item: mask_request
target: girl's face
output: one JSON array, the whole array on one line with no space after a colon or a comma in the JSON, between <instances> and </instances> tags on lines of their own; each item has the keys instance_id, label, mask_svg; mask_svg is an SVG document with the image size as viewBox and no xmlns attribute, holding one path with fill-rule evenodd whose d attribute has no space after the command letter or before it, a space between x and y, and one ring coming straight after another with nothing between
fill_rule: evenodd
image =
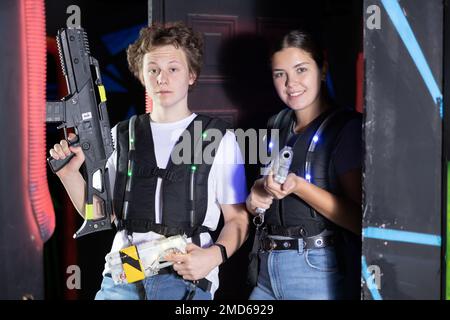
<instances>
[{"instance_id":1,"label":"girl's face","mask_svg":"<svg viewBox=\"0 0 450 320\"><path fill-rule=\"evenodd\" d=\"M276 52L272 58L272 72L274 85L281 100L289 107L294 110L303 110L307 108L319 106L321 85L322 73L309 53L301 49L292 47L288 47Z\"/></svg>"}]
</instances>

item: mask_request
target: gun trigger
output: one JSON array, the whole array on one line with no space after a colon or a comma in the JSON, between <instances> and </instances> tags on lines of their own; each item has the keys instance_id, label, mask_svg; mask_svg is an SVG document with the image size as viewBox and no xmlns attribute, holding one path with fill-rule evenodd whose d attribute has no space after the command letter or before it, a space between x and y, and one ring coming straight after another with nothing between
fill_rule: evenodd
<instances>
[{"instance_id":1,"label":"gun trigger","mask_svg":"<svg viewBox=\"0 0 450 320\"><path fill-rule=\"evenodd\" d=\"M78 146L79 138L76 134L75 137L73 140L68 140L67 138L68 145L71 146Z\"/></svg>"}]
</instances>

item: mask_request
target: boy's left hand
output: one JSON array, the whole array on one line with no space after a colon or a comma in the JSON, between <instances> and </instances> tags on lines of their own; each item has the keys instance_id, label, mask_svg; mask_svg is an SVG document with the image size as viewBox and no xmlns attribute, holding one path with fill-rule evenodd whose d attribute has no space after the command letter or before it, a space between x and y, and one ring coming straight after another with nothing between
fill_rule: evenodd
<instances>
[{"instance_id":1,"label":"boy's left hand","mask_svg":"<svg viewBox=\"0 0 450 320\"><path fill-rule=\"evenodd\" d=\"M165 256L165 260L174 262L173 269L186 280L198 280L203 278L213 269L221 263L220 249L216 246L212 246L208 248L202 248L194 244L190 243L186 246L186 254L169 254Z\"/></svg>"}]
</instances>

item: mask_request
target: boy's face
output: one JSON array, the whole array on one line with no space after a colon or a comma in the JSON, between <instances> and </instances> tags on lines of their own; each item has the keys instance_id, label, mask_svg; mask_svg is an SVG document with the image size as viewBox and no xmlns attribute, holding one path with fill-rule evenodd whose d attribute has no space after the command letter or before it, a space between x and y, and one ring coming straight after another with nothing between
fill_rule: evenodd
<instances>
[{"instance_id":1,"label":"boy's face","mask_svg":"<svg viewBox=\"0 0 450 320\"><path fill-rule=\"evenodd\" d=\"M189 68L185 52L181 49L178 49L171 45L166 45L154 49L144 55L143 61L142 76L147 93L152 98L154 106L159 106L164 108L181 107L187 107L187 97L189 86L193 84L195 80L195 75L189 72Z\"/></svg>"}]
</instances>

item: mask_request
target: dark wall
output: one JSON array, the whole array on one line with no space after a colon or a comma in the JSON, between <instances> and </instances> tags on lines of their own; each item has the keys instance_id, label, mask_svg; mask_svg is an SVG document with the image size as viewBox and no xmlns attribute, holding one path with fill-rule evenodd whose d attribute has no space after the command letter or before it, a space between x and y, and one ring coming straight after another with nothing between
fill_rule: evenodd
<instances>
[{"instance_id":1,"label":"dark wall","mask_svg":"<svg viewBox=\"0 0 450 320\"><path fill-rule=\"evenodd\" d=\"M444 215L443 218L443 227L442 234L444 235L445 239L442 252L443 256L450 257L450 251L449 241L450 237L450 220L448 219L450 210L450 196L449 192L450 188L450 119L449 105L450 97L450 5L449 1L445 1L444 4L444 62L444 89L443 93L444 97L444 103L443 148L444 157L443 166L443 191L442 203ZM450 300L450 261L448 258L446 262L444 259L442 264L444 272L443 275L442 295L445 299Z\"/></svg>"},{"instance_id":2,"label":"dark wall","mask_svg":"<svg viewBox=\"0 0 450 320\"><path fill-rule=\"evenodd\" d=\"M222 1L192 0L188 2L177 0L153 0L153 21L183 21L204 35L205 43L205 64L196 90L190 94L190 106L194 108L216 110L224 109L233 111L233 123L240 127L264 127L268 117L283 107L273 88L270 71L270 58L267 50L284 34L289 30L300 27L311 31L323 46L330 65L330 82L337 104L353 107L355 103L356 87L355 83L356 65L356 56L362 49L362 2L357 0L339 1L322 0L316 1L283 1L282 5L271 0L247 1L230 0Z\"/></svg>"},{"instance_id":3,"label":"dark wall","mask_svg":"<svg viewBox=\"0 0 450 320\"><path fill-rule=\"evenodd\" d=\"M363 253L368 265L379 266L381 273L381 286L378 291L382 299L439 299L441 284L441 248L439 243L441 234L442 120L439 114L439 105L428 89L404 42L398 34L405 29L395 27L381 1L364 1L365 7L375 4L381 8L381 30L365 29L364 48L366 77L365 82L365 146L364 211L363 226L365 233ZM440 91L442 87L443 39L443 12L442 1L422 1L406 0L400 2L400 14L406 16ZM365 287L364 298L368 299L377 298ZM427 244L425 240L435 240ZM419 50L412 50L417 55Z\"/></svg>"}]
</instances>

